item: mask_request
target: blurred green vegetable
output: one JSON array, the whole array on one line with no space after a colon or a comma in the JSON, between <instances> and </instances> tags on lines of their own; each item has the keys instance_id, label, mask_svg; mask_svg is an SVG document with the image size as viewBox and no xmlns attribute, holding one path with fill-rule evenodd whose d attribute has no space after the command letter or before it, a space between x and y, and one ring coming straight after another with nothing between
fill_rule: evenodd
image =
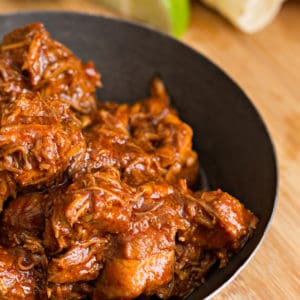
<instances>
[{"instance_id":1,"label":"blurred green vegetable","mask_svg":"<svg viewBox=\"0 0 300 300\"><path fill-rule=\"evenodd\" d=\"M111 8L125 16L140 21L144 22L160 30L178 37L183 34L188 26L190 17L190 5L189 0L97 0L101 3Z\"/></svg>"}]
</instances>

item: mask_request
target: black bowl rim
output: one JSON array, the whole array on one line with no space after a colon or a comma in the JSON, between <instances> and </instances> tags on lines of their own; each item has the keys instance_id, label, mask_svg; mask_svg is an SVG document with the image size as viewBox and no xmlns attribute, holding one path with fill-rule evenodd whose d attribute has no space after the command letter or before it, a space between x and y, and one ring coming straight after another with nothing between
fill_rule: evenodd
<instances>
[{"instance_id":1,"label":"black bowl rim","mask_svg":"<svg viewBox=\"0 0 300 300\"><path fill-rule=\"evenodd\" d=\"M62 16L65 15L77 17L83 16L84 17L99 18L125 25L131 27L138 27L145 31L151 31L159 35L164 38L169 39L180 44L183 47L187 48L212 65L215 70L224 78L230 82L243 96L249 107L256 114L257 120L262 126L265 136L269 142L272 155L272 161L274 174L274 178L273 205L268 222L265 227L262 235L259 241L255 246L248 257L236 268L230 278L226 279L214 290L209 293L210 294L203 299L211 299L234 280L241 271L245 268L261 246L264 241L266 236L270 229L270 226L274 217L278 204L279 179L280 177L276 148L271 135L261 115L251 100L246 93L235 80L213 61L199 51L178 39L158 30L147 24L142 24L137 21L105 15L89 12L81 12L69 10L57 10L53 9L47 10L33 9L30 9L19 12L13 11L14 12L5 13L0 15L0 21L3 17L7 18L10 17L34 15L58 15Z\"/></svg>"}]
</instances>

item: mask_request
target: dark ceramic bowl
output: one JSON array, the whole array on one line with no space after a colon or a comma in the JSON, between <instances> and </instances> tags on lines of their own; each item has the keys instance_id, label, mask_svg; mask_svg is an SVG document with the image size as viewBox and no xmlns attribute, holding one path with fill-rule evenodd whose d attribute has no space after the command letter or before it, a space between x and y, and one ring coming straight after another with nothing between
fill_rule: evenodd
<instances>
[{"instance_id":1,"label":"dark ceramic bowl","mask_svg":"<svg viewBox=\"0 0 300 300\"><path fill-rule=\"evenodd\" d=\"M222 71L200 54L177 41L160 33L126 22L95 16L80 14L57 12L45 13L29 13L0 16L0 36L26 23L39 21L43 22L54 38L62 42L84 61L93 60L103 76L104 88L99 91L99 99L103 99L124 102L132 102L144 97L149 93L149 81L156 74L161 74L171 96L172 103L177 109L180 115L194 129L194 147L199 152L200 161L210 187L214 189L219 187L237 197L259 217L260 221L254 235L239 253L234 256L226 267L220 270L216 267L208 274L206 282L187 299L194 300L213 296L241 270L253 255L264 237L273 212L276 195L277 183L276 161L273 146L263 121L243 91Z\"/></svg>"}]
</instances>

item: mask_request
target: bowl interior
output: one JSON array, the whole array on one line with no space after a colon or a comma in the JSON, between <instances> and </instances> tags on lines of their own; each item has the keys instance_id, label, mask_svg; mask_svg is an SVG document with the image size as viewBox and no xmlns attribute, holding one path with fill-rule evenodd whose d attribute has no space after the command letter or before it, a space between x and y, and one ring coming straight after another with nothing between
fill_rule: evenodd
<instances>
[{"instance_id":1,"label":"bowl interior","mask_svg":"<svg viewBox=\"0 0 300 300\"><path fill-rule=\"evenodd\" d=\"M0 36L18 27L30 22L39 21L43 22L54 38L62 42L84 61L92 60L102 75L104 86L98 93L99 99L121 102L133 102L148 95L150 79L158 73L163 79L171 96L171 101L181 116L194 130L194 147L199 154L200 162L211 188L220 188L239 198L243 203L259 217L260 221L253 237L238 254L234 256L224 269L213 269L209 274L206 282L188 298L194 300L210 296L226 283L243 266L260 243L272 215L276 193L277 180L276 165L273 147L263 122L251 103L238 86L219 69L204 57L182 44L157 32L125 22L99 17L80 14L52 12L53 13L30 13L0 16Z\"/></svg>"}]
</instances>

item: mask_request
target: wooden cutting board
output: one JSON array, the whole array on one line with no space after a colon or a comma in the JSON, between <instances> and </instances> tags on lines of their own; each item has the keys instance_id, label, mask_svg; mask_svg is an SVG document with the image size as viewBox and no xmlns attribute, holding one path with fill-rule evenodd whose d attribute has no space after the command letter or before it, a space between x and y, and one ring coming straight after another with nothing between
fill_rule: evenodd
<instances>
[{"instance_id":1,"label":"wooden cutting board","mask_svg":"<svg viewBox=\"0 0 300 300\"><path fill-rule=\"evenodd\" d=\"M278 16L272 24L257 34L249 35L241 33L215 13L194 2L190 28L181 40L188 45L203 53L228 73L245 91L252 100L265 121L274 141L277 152L280 172L280 183L277 210L268 234L258 252L245 269L232 282L213 299L300 299L300 225L298 220L300 213L300 0L291 0L286 3ZM0 14L27 9L62 9L104 14L113 14L93 0L45 0L41 1L17 0L1 0L0 7Z\"/></svg>"}]
</instances>

